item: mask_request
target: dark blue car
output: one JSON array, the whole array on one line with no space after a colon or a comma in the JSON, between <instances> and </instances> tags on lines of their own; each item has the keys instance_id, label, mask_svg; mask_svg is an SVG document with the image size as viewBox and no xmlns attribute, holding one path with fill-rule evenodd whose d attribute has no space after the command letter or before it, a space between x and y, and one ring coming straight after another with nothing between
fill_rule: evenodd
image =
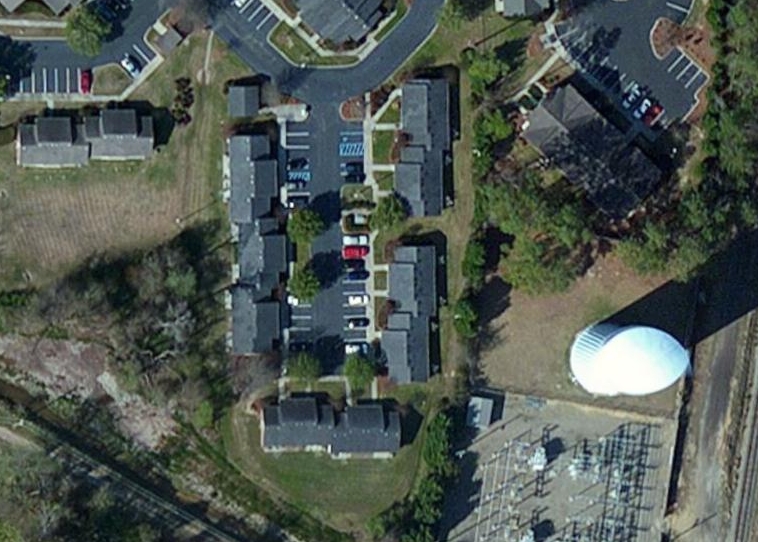
<instances>
[{"instance_id":1,"label":"dark blue car","mask_svg":"<svg viewBox=\"0 0 758 542\"><path fill-rule=\"evenodd\" d=\"M367 280L369 276L369 272L366 270L353 270L348 273L345 280L352 281L362 281Z\"/></svg>"}]
</instances>

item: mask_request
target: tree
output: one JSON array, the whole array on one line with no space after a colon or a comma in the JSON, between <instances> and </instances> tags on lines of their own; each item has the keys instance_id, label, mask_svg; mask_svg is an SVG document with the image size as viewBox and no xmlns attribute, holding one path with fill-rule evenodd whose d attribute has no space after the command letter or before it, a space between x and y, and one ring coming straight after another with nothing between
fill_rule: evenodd
<instances>
[{"instance_id":1,"label":"tree","mask_svg":"<svg viewBox=\"0 0 758 542\"><path fill-rule=\"evenodd\" d=\"M313 384L321 375L322 368L319 359L312 355L307 353L300 353L289 361L287 365L288 375L309 385Z\"/></svg>"},{"instance_id":2,"label":"tree","mask_svg":"<svg viewBox=\"0 0 758 542\"><path fill-rule=\"evenodd\" d=\"M325 225L319 214L312 210L308 209L301 209L294 212L289 218L287 225L287 232L292 242L299 243L310 244L314 238L321 234L325 229Z\"/></svg>"},{"instance_id":3,"label":"tree","mask_svg":"<svg viewBox=\"0 0 758 542\"><path fill-rule=\"evenodd\" d=\"M66 21L65 34L68 43L72 50L83 55L92 57L96 56L100 53L102 45L105 39L111 32L111 25L100 16L88 7L84 5L72 10Z\"/></svg>"},{"instance_id":4,"label":"tree","mask_svg":"<svg viewBox=\"0 0 758 542\"><path fill-rule=\"evenodd\" d=\"M478 332L478 323L479 317L472 304L468 299L462 298L455 304L453 313L454 325L457 333L464 339L471 339L477 336Z\"/></svg>"},{"instance_id":5,"label":"tree","mask_svg":"<svg viewBox=\"0 0 758 542\"><path fill-rule=\"evenodd\" d=\"M168 290L174 295L183 300L188 300L194 297L197 292L197 278L193 269L189 267L183 270L179 269L170 269L166 278L165 285Z\"/></svg>"},{"instance_id":6,"label":"tree","mask_svg":"<svg viewBox=\"0 0 758 542\"><path fill-rule=\"evenodd\" d=\"M451 436L452 422L449 416L445 412L440 412L430 421L427 431L427 435L423 445L422 454L424 461L432 474L445 478L453 474L455 467L451 460Z\"/></svg>"},{"instance_id":7,"label":"tree","mask_svg":"<svg viewBox=\"0 0 758 542\"><path fill-rule=\"evenodd\" d=\"M469 49L464 54L464 64L467 68L468 75L471 81L471 90L473 95L478 96L483 96L486 90L508 72L508 65L497 57L496 53L491 50L481 52L475 49Z\"/></svg>"},{"instance_id":8,"label":"tree","mask_svg":"<svg viewBox=\"0 0 758 542\"><path fill-rule=\"evenodd\" d=\"M365 390L371 383L375 375L375 368L373 363L363 356L356 354L351 354L346 358L344 369L344 374L353 390Z\"/></svg>"},{"instance_id":9,"label":"tree","mask_svg":"<svg viewBox=\"0 0 758 542\"><path fill-rule=\"evenodd\" d=\"M192 420L195 427L199 429L205 429L210 427L213 422L213 404L208 400L202 400L194 411Z\"/></svg>"},{"instance_id":10,"label":"tree","mask_svg":"<svg viewBox=\"0 0 758 542\"><path fill-rule=\"evenodd\" d=\"M479 290L482 286L484 282L485 248L482 242L477 239L470 239L466 247L462 263L462 273L468 282L469 287L475 290Z\"/></svg>"},{"instance_id":11,"label":"tree","mask_svg":"<svg viewBox=\"0 0 758 542\"><path fill-rule=\"evenodd\" d=\"M370 217L370 227L375 230L389 229L403 221L407 217L407 213L403 204L395 194L391 194L381 199Z\"/></svg>"},{"instance_id":12,"label":"tree","mask_svg":"<svg viewBox=\"0 0 758 542\"><path fill-rule=\"evenodd\" d=\"M321 289L320 281L313 270L310 266L304 266L296 269L293 274L288 283L289 290L297 299L306 303L312 301Z\"/></svg>"}]
</instances>

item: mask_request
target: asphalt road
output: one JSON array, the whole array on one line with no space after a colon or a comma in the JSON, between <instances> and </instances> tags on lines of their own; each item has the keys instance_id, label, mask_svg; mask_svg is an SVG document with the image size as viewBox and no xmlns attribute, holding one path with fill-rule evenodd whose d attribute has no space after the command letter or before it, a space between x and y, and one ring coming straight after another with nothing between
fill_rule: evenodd
<instances>
[{"instance_id":1,"label":"asphalt road","mask_svg":"<svg viewBox=\"0 0 758 542\"><path fill-rule=\"evenodd\" d=\"M349 97L359 95L382 84L423 42L436 26L437 16L445 0L415 0L406 16L366 59L355 67L326 69L320 68L300 68L289 63L268 43L265 28L256 31L249 27L245 18L240 17L236 8L230 4L214 18L214 28L218 36L225 40L236 53L256 72L270 76L283 93L290 94L314 106L338 103Z\"/></svg>"}]
</instances>

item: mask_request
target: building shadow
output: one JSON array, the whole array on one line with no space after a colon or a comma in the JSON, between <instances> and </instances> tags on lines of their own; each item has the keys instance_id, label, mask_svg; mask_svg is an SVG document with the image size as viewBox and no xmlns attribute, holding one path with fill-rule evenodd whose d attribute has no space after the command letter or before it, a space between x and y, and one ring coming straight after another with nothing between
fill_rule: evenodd
<instances>
[{"instance_id":1,"label":"building shadow","mask_svg":"<svg viewBox=\"0 0 758 542\"><path fill-rule=\"evenodd\" d=\"M482 484L481 480L474 480L480 456L477 452L468 451L456 461L459 471L457 484L446 492L442 517L439 524L438 540L448 540L452 529L462 522L474 512L478 504ZM462 540L473 540L475 527L473 523L470 528L472 532L468 533L464 532L456 533L456 538Z\"/></svg>"}]
</instances>

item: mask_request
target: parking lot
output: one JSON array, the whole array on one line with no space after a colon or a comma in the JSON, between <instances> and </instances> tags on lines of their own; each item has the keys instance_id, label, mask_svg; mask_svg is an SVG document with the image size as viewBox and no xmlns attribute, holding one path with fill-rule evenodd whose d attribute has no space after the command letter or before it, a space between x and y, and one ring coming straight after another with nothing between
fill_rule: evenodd
<instances>
[{"instance_id":1,"label":"parking lot","mask_svg":"<svg viewBox=\"0 0 758 542\"><path fill-rule=\"evenodd\" d=\"M498 542L508 540L526 540L530 530L536 542L659 542L664 531L663 524L671 456L675 442L676 426L672 420L648 418L540 398L506 394L502 420L483 433L466 449L458 453L461 474L457 486L449 490L443 515L443 539L459 542Z\"/></svg>"},{"instance_id":2,"label":"parking lot","mask_svg":"<svg viewBox=\"0 0 758 542\"><path fill-rule=\"evenodd\" d=\"M260 32L267 35L279 21L272 11L263 5L260 0L246 0L241 6L233 5L237 10L239 16L238 20L246 32Z\"/></svg>"},{"instance_id":3,"label":"parking lot","mask_svg":"<svg viewBox=\"0 0 758 542\"><path fill-rule=\"evenodd\" d=\"M302 123L287 123L281 138L285 165L285 181L282 200L290 210L307 206L320 214L327 225L327 231L317 238L312 245L311 264L324 287L311 304L290 299L289 351L311 350L320 358L326 374L338 372L348 351L368 351L369 330L373 323L373 308L368 281L373 280L372 261L367 233L349 234L343 231L340 193L349 175L348 169L363 167L363 137L358 125L351 125L340 121L333 132L329 130L318 132L314 127L321 123L317 117ZM360 251L368 252L361 257Z\"/></svg>"},{"instance_id":4,"label":"parking lot","mask_svg":"<svg viewBox=\"0 0 758 542\"><path fill-rule=\"evenodd\" d=\"M689 13L691 2L687 0L671 0L664 3L651 0L640 0L633 2L617 2L610 0L601 0L574 10L569 18L555 26L554 45L587 80L606 94L633 123L643 121L643 115L651 105L660 104L663 112L655 118L655 123L665 126L686 117L696 104L696 94L708 80L708 76L690 57L675 47L665 58L659 59L654 55L650 41L650 34L656 19L665 17L680 25ZM636 85L642 90L636 104L628 107L622 106L625 96ZM642 109L638 109L645 100L650 100Z\"/></svg>"},{"instance_id":5,"label":"parking lot","mask_svg":"<svg viewBox=\"0 0 758 542\"><path fill-rule=\"evenodd\" d=\"M144 41L144 34L160 13L158 3L153 0L96 0L91 2L92 8L105 17L114 29L112 37L106 40L99 55L93 59L74 53L63 40L34 40L23 42L30 48L33 62L29 65L14 71L10 87L14 92L26 95L73 95L83 93L81 73L96 67L111 63L118 63L127 53L138 67L143 68L157 55Z\"/></svg>"}]
</instances>

